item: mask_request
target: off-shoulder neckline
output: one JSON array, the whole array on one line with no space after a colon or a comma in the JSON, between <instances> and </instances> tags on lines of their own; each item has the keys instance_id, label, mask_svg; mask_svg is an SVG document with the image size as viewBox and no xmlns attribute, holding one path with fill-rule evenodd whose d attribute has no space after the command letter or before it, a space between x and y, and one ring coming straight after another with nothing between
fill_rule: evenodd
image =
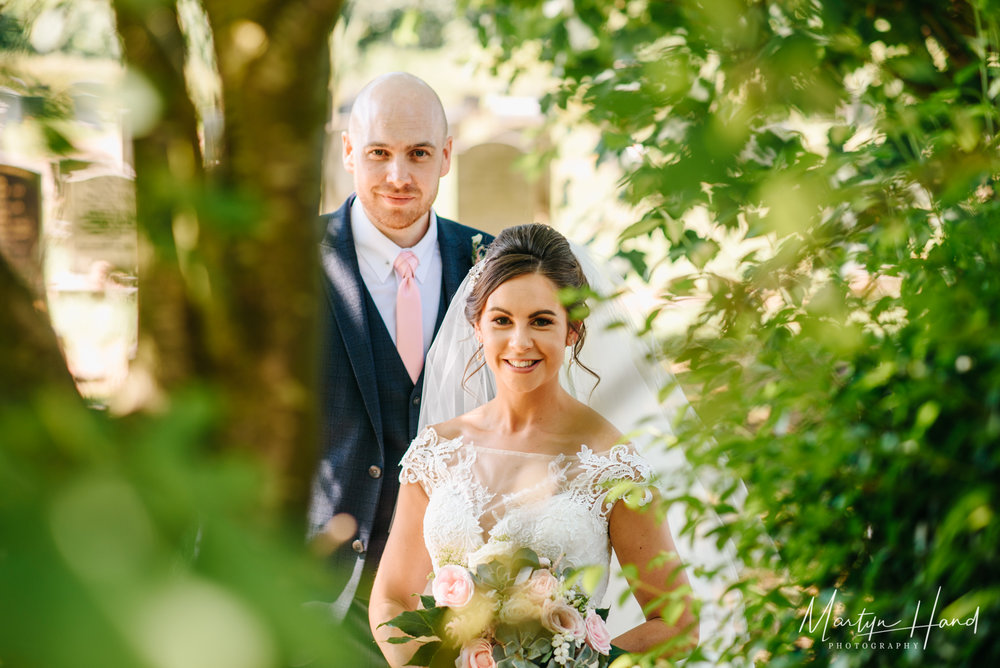
<instances>
[{"instance_id":1,"label":"off-shoulder neckline","mask_svg":"<svg viewBox=\"0 0 1000 668\"><path fill-rule=\"evenodd\" d=\"M603 451L595 452L587 443L581 443L576 451L570 454L564 453L551 454L532 452L528 452L499 448L480 446L471 441L466 442L464 435L460 434L453 438L444 437L431 425L427 425L424 429L433 433L438 442L457 442L461 445L467 446L479 452L497 453L506 455L519 456L542 459L552 459L556 460L572 456L578 457L591 455L607 457L618 448L631 449L628 443L615 443Z\"/></svg>"}]
</instances>

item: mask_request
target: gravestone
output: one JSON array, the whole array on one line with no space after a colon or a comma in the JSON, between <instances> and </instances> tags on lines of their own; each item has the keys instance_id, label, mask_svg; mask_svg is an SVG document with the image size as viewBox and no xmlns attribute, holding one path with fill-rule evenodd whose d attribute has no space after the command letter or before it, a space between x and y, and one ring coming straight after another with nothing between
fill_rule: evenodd
<instances>
[{"instance_id":1,"label":"gravestone","mask_svg":"<svg viewBox=\"0 0 1000 668\"><path fill-rule=\"evenodd\" d=\"M23 115L21 97L19 93L7 87L0 87L0 129L9 124L11 125L20 123Z\"/></svg>"},{"instance_id":2,"label":"gravestone","mask_svg":"<svg viewBox=\"0 0 1000 668\"><path fill-rule=\"evenodd\" d=\"M69 243L73 251L73 261L68 270L79 273L87 273L92 264L97 261L107 262L120 271L134 276L137 263L137 233L135 223L135 192L134 183L130 178L112 173L90 173L82 170L66 177L62 184L62 202L58 218L70 222L70 236Z\"/></svg>"},{"instance_id":3,"label":"gravestone","mask_svg":"<svg viewBox=\"0 0 1000 668\"><path fill-rule=\"evenodd\" d=\"M515 147L501 143L484 143L472 147L458 156L458 221L494 234L507 227L518 224L545 221L539 211L539 189L545 185L530 182L516 166L516 161L524 154Z\"/></svg>"},{"instance_id":4,"label":"gravestone","mask_svg":"<svg viewBox=\"0 0 1000 668\"><path fill-rule=\"evenodd\" d=\"M137 232L135 222L135 192L133 180L114 172L112 168L96 164L63 177L59 185L61 195L56 218L47 230L46 258L49 304L54 327L62 340L67 362L82 394L96 400L106 400L124 383L137 343Z\"/></svg>"}]
</instances>

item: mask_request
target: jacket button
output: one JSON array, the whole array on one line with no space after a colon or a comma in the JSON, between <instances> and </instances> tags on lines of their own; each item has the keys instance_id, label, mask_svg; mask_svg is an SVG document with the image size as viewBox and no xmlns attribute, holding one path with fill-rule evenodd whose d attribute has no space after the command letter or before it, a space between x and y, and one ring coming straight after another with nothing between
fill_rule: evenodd
<instances>
[{"instance_id":1,"label":"jacket button","mask_svg":"<svg viewBox=\"0 0 1000 668\"><path fill-rule=\"evenodd\" d=\"M413 396L412 403L414 406L419 405L420 401L420 397L419 395L414 397Z\"/></svg>"},{"instance_id":2,"label":"jacket button","mask_svg":"<svg viewBox=\"0 0 1000 668\"><path fill-rule=\"evenodd\" d=\"M378 479L382 474L382 469L376 465L371 465L368 470L370 477Z\"/></svg>"},{"instance_id":3,"label":"jacket button","mask_svg":"<svg viewBox=\"0 0 1000 668\"><path fill-rule=\"evenodd\" d=\"M364 543L359 539L355 539L352 544L352 548L356 553L360 554L364 552Z\"/></svg>"}]
</instances>

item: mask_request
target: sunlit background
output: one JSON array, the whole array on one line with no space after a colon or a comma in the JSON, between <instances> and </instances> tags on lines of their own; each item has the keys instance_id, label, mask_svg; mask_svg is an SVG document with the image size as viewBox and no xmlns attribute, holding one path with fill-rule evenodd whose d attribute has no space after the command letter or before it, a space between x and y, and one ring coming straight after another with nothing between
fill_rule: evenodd
<instances>
[{"instance_id":1,"label":"sunlit background","mask_svg":"<svg viewBox=\"0 0 1000 668\"><path fill-rule=\"evenodd\" d=\"M712 512L727 517L715 536L735 543L748 571L740 584L748 633L729 648L736 664L868 666L995 666L1000 535L996 479L1000 476L1000 283L1000 187L1000 4L995 0L872 2L868 0L533 0L233 2L222 0L117 0L120 36L108 0L5 0L0 7L0 252L27 285L0 279L0 288L14 290L0 322L0 372L0 435L0 664L81 667L239 668L308 663L301 655L322 654L320 665L345 665L328 628L302 619L300 602L329 589L328 573L302 552L302 499L310 466L310 261L302 261L316 213L334 210L352 189L340 163L340 136L352 98L367 80L387 70L411 70L440 92L455 138L455 156L435 206L441 214L490 231L529 220L550 223L628 275L630 305L691 399L695 417L656 437L663 451L679 451L717 482L710 499L664 498L692 505L691 529ZM811 598L877 609L886 620L926 611L940 586L942 615L964 619L981 610L978 629L936 629L929 645L888 652L828 647L800 626ZM281 58L302 41L326 63L326 30L291 20L319 7L332 22L330 76ZM312 112L274 113L262 78ZM322 138L297 130L320 126L316 91L332 103ZM249 125L268 140L225 143ZM315 174L323 150L322 195L297 169ZM63 372L49 322L86 409ZM202 8L217 11L214 33Z\"/></svg>"},{"instance_id":2,"label":"sunlit background","mask_svg":"<svg viewBox=\"0 0 1000 668\"><path fill-rule=\"evenodd\" d=\"M0 82L0 146L5 204L0 226L3 251L45 300L70 369L82 393L99 405L107 404L124 385L137 345L138 258L130 135L135 126L155 117L158 102L139 74L124 72L110 6L101 0L69 3L13 0L4 7L4 40L28 42L32 50L4 54ZM552 84L541 67L528 61L509 65L526 69L510 89L505 74L491 76L471 25L455 13L453 2L437 0L414 4L392 0L350 3L333 34L333 72L321 212L333 211L352 192L352 181L341 165L341 132L345 127L353 95L371 78L387 71L405 70L424 78L441 96L456 143L451 171L442 181L435 208L442 215L493 233L523 221L550 223L580 241L603 241L606 255L613 254L614 234L600 231L619 229L628 217L614 191L621 173L610 163L599 165L593 149L599 138L593 130L543 119L538 99ZM191 94L201 105L205 135L211 137L218 87L210 49L189 61ZM180 0L189 32L206 40L196 2ZM64 143L73 148L66 154L52 153Z\"/></svg>"}]
</instances>

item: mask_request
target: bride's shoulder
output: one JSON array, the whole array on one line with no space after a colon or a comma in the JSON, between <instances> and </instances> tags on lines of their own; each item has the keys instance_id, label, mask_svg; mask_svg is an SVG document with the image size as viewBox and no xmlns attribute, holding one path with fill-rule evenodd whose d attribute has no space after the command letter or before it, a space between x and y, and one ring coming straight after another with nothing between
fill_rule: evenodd
<instances>
[{"instance_id":1,"label":"bride's shoulder","mask_svg":"<svg viewBox=\"0 0 1000 668\"><path fill-rule=\"evenodd\" d=\"M448 421L428 426L425 431L436 440L440 440L449 441L458 439L462 437L464 433L459 422L457 422L458 417Z\"/></svg>"},{"instance_id":2,"label":"bride's shoulder","mask_svg":"<svg viewBox=\"0 0 1000 668\"><path fill-rule=\"evenodd\" d=\"M409 468L418 469L426 468L434 462L450 460L454 453L462 449L463 442L462 434L457 432L447 423L425 426L411 442L401 461L404 471Z\"/></svg>"},{"instance_id":3,"label":"bride's shoulder","mask_svg":"<svg viewBox=\"0 0 1000 668\"><path fill-rule=\"evenodd\" d=\"M474 440L474 436L482 430L481 407L446 421L427 427L428 430L432 430L435 436L439 439L447 441L461 439L468 441Z\"/></svg>"},{"instance_id":4,"label":"bride's shoulder","mask_svg":"<svg viewBox=\"0 0 1000 668\"><path fill-rule=\"evenodd\" d=\"M593 452L604 452L623 442L623 436L620 430L597 411L592 408L581 403L569 418L575 427L576 435L572 440L578 443L587 445Z\"/></svg>"}]
</instances>

